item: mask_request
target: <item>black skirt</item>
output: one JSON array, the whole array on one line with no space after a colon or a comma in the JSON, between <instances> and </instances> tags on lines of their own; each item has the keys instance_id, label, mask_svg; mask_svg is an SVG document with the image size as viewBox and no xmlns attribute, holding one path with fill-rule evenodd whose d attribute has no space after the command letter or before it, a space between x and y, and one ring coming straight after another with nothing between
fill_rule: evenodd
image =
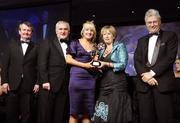
<instances>
[{"instance_id":1,"label":"black skirt","mask_svg":"<svg viewBox=\"0 0 180 123\"><path fill-rule=\"evenodd\" d=\"M92 118L92 123L127 123L130 121L132 121L132 109L131 98L128 93L127 91L124 91L112 88L109 88L103 91L105 92L103 94L101 89L101 93L99 97L96 102L95 108L95 112Z\"/></svg>"}]
</instances>

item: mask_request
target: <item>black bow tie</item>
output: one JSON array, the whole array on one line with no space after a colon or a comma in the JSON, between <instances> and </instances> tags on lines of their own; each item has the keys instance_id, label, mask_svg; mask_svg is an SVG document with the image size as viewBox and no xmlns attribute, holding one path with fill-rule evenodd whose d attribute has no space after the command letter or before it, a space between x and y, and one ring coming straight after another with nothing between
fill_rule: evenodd
<instances>
[{"instance_id":1,"label":"black bow tie","mask_svg":"<svg viewBox=\"0 0 180 123\"><path fill-rule=\"evenodd\" d=\"M29 44L31 42L27 41L19 41L23 44L24 43Z\"/></svg>"},{"instance_id":2,"label":"black bow tie","mask_svg":"<svg viewBox=\"0 0 180 123\"><path fill-rule=\"evenodd\" d=\"M60 42L62 43L64 43L62 42L67 43L67 40L63 39L60 39Z\"/></svg>"},{"instance_id":3,"label":"black bow tie","mask_svg":"<svg viewBox=\"0 0 180 123\"><path fill-rule=\"evenodd\" d=\"M152 33L148 34L150 38L151 37L155 35L158 36L159 34L159 32L154 32L156 33Z\"/></svg>"}]
</instances>

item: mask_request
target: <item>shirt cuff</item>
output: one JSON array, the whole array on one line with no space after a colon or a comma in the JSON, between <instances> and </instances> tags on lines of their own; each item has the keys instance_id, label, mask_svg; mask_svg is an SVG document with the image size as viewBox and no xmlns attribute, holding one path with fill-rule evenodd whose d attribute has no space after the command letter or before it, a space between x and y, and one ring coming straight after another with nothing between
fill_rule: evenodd
<instances>
[{"instance_id":1,"label":"shirt cuff","mask_svg":"<svg viewBox=\"0 0 180 123\"><path fill-rule=\"evenodd\" d=\"M154 77L156 74L154 71L150 70L150 74Z\"/></svg>"}]
</instances>

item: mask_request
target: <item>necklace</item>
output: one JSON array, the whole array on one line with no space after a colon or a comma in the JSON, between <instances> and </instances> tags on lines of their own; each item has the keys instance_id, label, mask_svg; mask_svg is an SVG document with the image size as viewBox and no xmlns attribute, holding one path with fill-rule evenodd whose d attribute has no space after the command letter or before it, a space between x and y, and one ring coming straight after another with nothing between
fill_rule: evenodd
<instances>
[{"instance_id":1,"label":"necklace","mask_svg":"<svg viewBox=\"0 0 180 123\"><path fill-rule=\"evenodd\" d=\"M87 41L82 39L79 40L81 45L85 50L89 52L95 49L95 44L92 42Z\"/></svg>"},{"instance_id":2,"label":"necklace","mask_svg":"<svg viewBox=\"0 0 180 123\"><path fill-rule=\"evenodd\" d=\"M109 53L110 54L112 48L106 48L104 52L104 55L102 56L106 57Z\"/></svg>"},{"instance_id":3,"label":"necklace","mask_svg":"<svg viewBox=\"0 0 180 123\"><path fill-rule=\"evenodd\" d=\"M104 52L103 56L105 57L111 53L112 48L112 44L111 44L107 45L107 46Z\"/></svg>"}]
</instances>

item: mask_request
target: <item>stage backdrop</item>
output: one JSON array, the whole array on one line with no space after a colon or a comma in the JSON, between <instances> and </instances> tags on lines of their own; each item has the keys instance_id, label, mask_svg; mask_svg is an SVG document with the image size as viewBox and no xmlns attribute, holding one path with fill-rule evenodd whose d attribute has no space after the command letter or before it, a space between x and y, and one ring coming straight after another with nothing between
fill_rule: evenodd
<instances>
[{"instance_id":1,"label":"stage backdrop","mask_svg":"<svg viewBox=\"0 0 180 123\"><path fill-rule=\"evenodd\" d=\"M69 3L59 3L61 4L46 5L46 6L19 8L15 9L3 10L0 11L0 28L2 37L7 38L8 40L13 38L17 38L18 34L18 24L24 21L30 21L33 25L34 26L33 41L37 42L43 39L44 37L44 39L54 36L55 32L55 23L59 20L61 19L69 21L69 13L70 7Z\"/></svg>"},{"instance_id":2,"label":"stage backdrop","mask_svg":"<svg viewBox=\"0 0 180 123\"><path fill-rule=\"evenodd\" d=\"M134 56L134 52L136 48L138 39L143 36L147 34L149 32L145 29L147 28L143 25L136 25L132 26L117 26L118 35L117 40L123 41L125 44L127 48L128 52L128 58L129 56L128 64L126 68L126 74L127 72L130 76L134 76L136 75L136 71L135 71L133 58ZM178 40L180 40L180 22L171 22L169 23L165 23L162 25L162 29L165 30L173 31L177 33L178 37ZM179 56L180 58L180 41L178 41L179 46L178 51L177 57Z\"/></svg>"}]
</instances>

